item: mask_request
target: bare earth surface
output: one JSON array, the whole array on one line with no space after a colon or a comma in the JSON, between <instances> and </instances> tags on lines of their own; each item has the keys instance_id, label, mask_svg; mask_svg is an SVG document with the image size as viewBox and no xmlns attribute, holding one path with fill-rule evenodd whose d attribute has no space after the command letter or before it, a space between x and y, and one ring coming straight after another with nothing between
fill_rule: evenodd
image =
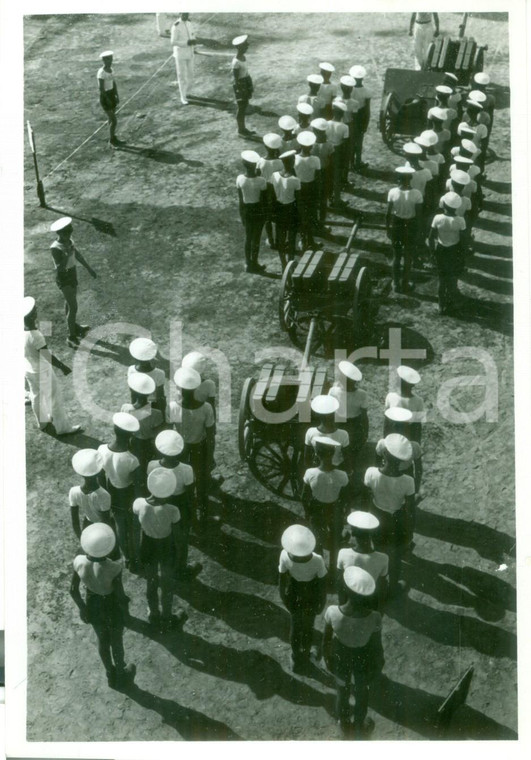
<instances>
[{"instance_id":1,"label":"bare earth surface","mask_svg":"<svg viewBox=\"0 0 531 760\"><path fill-rule=\"evenodd\" d=\"M138 664L136 686L127 695L108 689L91 629L82 623L67 592L77 543L71 529L67 493L75 479L69 461L77 447L93 446L110 438L110 426L92 418L75 399L71 379L62 381L68 408L86 432L62 441L37 433L31 411L27 409L28 641L28 739L42 741L226 739L339 739L333 715L334 688L329 676L316 670L315 678L296 676L289 670L289 620L275 589L280 535L300 512L300 505L276 499L253 479L237 453L237 411L242 381L255 372L254 353L265 347L289 345L277 319L279 262L276 253L262 252L268 278L243 273L243 241L234 184L244 143L236 134L227 58L198 57L193 93L214 100L205 106L180 107L171 60L123 111L117 133L136 149L109 151L106 127L45 181L49 210L37 206L30 153L26 157L26 293L37 297L41 319L53 322L50 346L69 364L61 299L52 271L49 224L63 212L74 216L76 243L99 273L96 281L80 270L80 320L93 326L122 321L148 329L168 358L170 320L182 321L184 350L201 345L216 347L229 357L232 373L233 418L218 427L217 461L225 480L222 499L211 505L223 518L223 526L194 541L191 553L205 568L194 584L176 588L175 604L190 613L182 635L154 635L148 625L143 578L125 574L133 618L124 635L128 661ZM423 739L433 736L433 712L468 666L476 668L469 699L452 732L457 738L516 738L516 618L514 545L511 208L508 38L506 21L484 15L470 19L468 33L490 48L485 61L498 97L484 210L478 223L476 252L462 291L472 300L469 320L437 316L435 277L417 273L414 295L390 297L379 312L377 335L385 334L388 324L406 327L411 346L428 348L420 391L431 413L425 431L424 501L420 504L415 553L405 571L412 587L407 599L389 605L384 618L385 674L370 697L376 739ZM291 111L320 59L332 60L340 74L356 63L364 63L375 99L365 155L372 168L347 198L352 208L365 211L369 226L361 229L353 248L383 271L388 268L382 224L390 170L401 160L383 144L376 125L385 69L414 66L407 14L295 15L218 15L198 31L227 49L232 36L244 31L251 33L250 66L255 82L257 112L247 121L260 135L275 128L278 115ZM35 128L42 176L48 173L98 127L102 117L97 97L98 52L110 46L116 53L114 67L123 104L157 69L170 53L169 40L157 37L154 15L33 17L26 18L26 116ZM435 401L442 383L455 376L484 374L477 361L442 361L446 350L471 345L489 351L499 378L498 421L453 426L439 415ZM127 399L126 372L130 334L114 334L92 352L88 371L94 399L113 412ZM389 367L384 361L366 362L363 385L370 394L371 441L379 438ZM481 401L483 389L471 386L453 394L454 407L471 410ZM441 30L456 36L459 15L441 14ZM339 249L344 237L326 244Z\"/></svg>"}]
</instances>

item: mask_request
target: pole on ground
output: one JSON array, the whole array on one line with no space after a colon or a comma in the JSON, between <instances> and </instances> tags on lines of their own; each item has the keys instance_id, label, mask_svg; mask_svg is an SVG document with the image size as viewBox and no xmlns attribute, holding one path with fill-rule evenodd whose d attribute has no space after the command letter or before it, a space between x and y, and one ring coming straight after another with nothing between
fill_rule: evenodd
<instances>
[{"instance_id":1,"label":"pole on ground","mask_svg":"<svg viewBox=\"0 0 531 760\"><path fill-rule=\"evenodd\" d=\"M37 194L39 201L41 207L45 208L46 206L45 194L43 184L39 176L38 162L36 149L34 132L29 121L27 121L28 138L32 153L37 185Z\"/></svg>"}]
</instances>

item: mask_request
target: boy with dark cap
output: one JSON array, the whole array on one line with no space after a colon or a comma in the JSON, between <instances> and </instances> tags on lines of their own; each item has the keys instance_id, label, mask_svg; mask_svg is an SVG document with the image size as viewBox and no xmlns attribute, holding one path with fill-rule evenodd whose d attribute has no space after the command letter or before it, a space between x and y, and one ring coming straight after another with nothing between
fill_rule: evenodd
<instances>
[{"instance_id":1,"label":"boy with dark cap","mask_svg":"<svg viewBox=\"0 0 531 760\"><path fill-rule=\"evenodd\" d=\"M267 182L265 178L257 174L257 167L260 157L255 151L247 150L242 152L241 157L245 173L239 174L236 180L236 185L238 192L240 217L245 230L245 250L246 272L253 273L260 273L266 268L258 263L258 259L262 232L266 217L266 204Z\"/></svg>"}]
</instances>

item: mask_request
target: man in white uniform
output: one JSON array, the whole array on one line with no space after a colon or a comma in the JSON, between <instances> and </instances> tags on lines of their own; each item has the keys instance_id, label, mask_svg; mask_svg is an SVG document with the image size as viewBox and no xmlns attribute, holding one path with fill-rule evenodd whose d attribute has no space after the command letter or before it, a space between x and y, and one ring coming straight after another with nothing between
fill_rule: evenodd
<instances>
[{"instance_id":1,"label":"man in white uniform","mask_svg":"<svg viewBox=\"0 0 531 760\"><path fill-rule=\"evenodd\" d=\"M425 68L428 49L433 38L439 36L439 19L437 13L422 12L418 12L411 15L409 31L409 36L414 36L415 65L417 70Z\"/></svg>"},{"instance_id":2,"label":"man in white uniform","mask_svg":"<svg viewBox=\"0 0 531 760\"><path fill-rule=\"evenodd\" d=\"M176 71L181 100L182 105L188 105L187 95L193 81L194 65L194 45L197 44L192 26L189 20L189 13L181 13L179 18L173 25L171 31L171 42L176 63Z\"/></svg>"}]
</instances>

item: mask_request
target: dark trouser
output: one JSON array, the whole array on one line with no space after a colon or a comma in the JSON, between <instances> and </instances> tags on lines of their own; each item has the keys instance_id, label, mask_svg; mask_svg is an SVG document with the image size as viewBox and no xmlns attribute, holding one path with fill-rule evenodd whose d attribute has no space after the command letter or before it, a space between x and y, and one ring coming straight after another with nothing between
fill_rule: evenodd
<instances>
[{"instance_id":1,"label":"dark trouser","mask_svg":"<svg viewBox=\"0 0 531 760\"><path fill-rule=\"evenodd\" d=\"M299 212L300 218L300 225L303 250L313 249L315 245L313 234L316 230L318 219L318 203L319 203L317 182L313 182L301 183Z\"/></svg>"},{"instance_id":2,"label":"dark trouser","mask_svg":"<svg viewBox=\"0 0 531 760\"><path fill-rule=\"evenodd\" d=\"M393 594L397 589L401 573L401 564L403 556L412 539L411 531L411 519L404 507L393 514L379 508L373 503L370 510L380 521L380 525L374 537L373 542L375 549L388 555L389 561L389 593Z\"/></svg>"},{"instance_id":3,"label":"dark trouser","mask_svg":"<svg viewBox=\"0 0 531 760\"><path fill-rule=\"evenodd\" d=\"M192 522L193 506L190 496L173 496L168 501L178 507L181 518L178 524L178 528L176 538L176 556L175 567L177 576L186 569L188 560L189 544L189 538Z\"/></svg>"},{"instance_id":4,"label":"dark trouser","mask_svg":"<svg viewBox=\"0 0 531 760\"><path fill-rule=\"evenodd\" d=\"M362 159L362 154L365 131L355 120L353 130L354 129L352 155L352 168L357 169L361 169Z\"/></svg>"},{"instance_id":5,"label":"dark trouser","mask_svg":"<svg viewBox=\"0 0 531 760\"><path fill-rule=\"evenodd\" d=\"M369 702L369 692L370 680L364 672L359 670L354 671L352 661L347 654L341 658L337 674L339 677L336 681L337 692L336 697L336 715L337 719L343 722L348 722L350 717L350 706L349 702L352 686L352 681L354 677L354 689L353 689L355 701L354 714L354 725L361 727L367 715Z\"/></svg>"},{"instance_id":6,"label":"dark trouser","mask_svg":"<svg viewBox=\"0 0 531 760\"><path fill-rule=\"evenodd\" d=\"M347 431L349 435L349 448L354 458L357 456L365 444L368 438L368 426L366 417L362 418L360 414L358 417L348 419L344 422L338 424L338 427Z\"/></svg>"},{"instance_id":7,"label":"dark trouser","mask_svg":"<svg viewBox=\"0 0 531 760\"><path fill-rule=\"evenodd\" d=\"M211 468L208 456L208 448L206 439L201 442L196 444L186 444L182 457L182 461L190 465L193 469L195 482L195 489L197 501L202 516L206 516L209 502L208 498L211 476Z\"/></svg>"},{"instance_id":8,"label":"dark trouser","mask_svg":"<svg viewBox=\"0 0 531 760\"><path fill-rule=\"evenodd\" d=\"M290 615L290 641L293 659L296 664L309 657L313 636L314 621L317 613L318 597L319 592L317 579L305 582L297 581L290 577L285 602Z\"/></svg>"},{"instance_id":9,"label":"dark trouser","mask_svg":"<svg viewBox=\"0 0 531 760\"><path fill-rule=\"evenodd\" d=\"M240 133L245 131L245 119L247 108L253 92L252 79L248 76L240 79L237 85L233 85L233 89L235 94L237 110L236 111L236 117L238 129Z\"/></svg>"},{"instance_id":10,"label":"dark trouser","mask_svg":"<svg viewBox=\"0 0 531 760\"><path fill-rule=\"evenodd\" d=\"M245 229L245 246L244 246L246 265L248 268L257 263L259 252L261 236L265 220L265 212L261 202L253 204L244 204L242 213L243 215L242 221Z\"/></svg>"},{"instance_id":11,"label":"dark trouser","mask_svg":"<svg viewBox=\"0 0 531 760\"><path fill-rule=\"evenodd\" d=\"M106 115L109 124L110 140L112 141L115 137L116 133L117 119L115 111L116 107L116 101L114 92L106 94L104 97L100 97L100 104Z\"/></svg>"},{"instance_id":12,"label":"dark trouser","mask_svg":"<svg viewBox=\"0 0 531 760\"><path fill-rule=\"evenodd\" d=\"M86 598L88 621L93 627L98 639L98 651L108 676L112 675L115 670L123 671L125 667L125 659L123 643L123 617L115 593L103 596L90 592L87 588Z\"/></svg>"},{"instance_id":13,"label":"dark trouser","mask_svg":"<svg viewBox=\"0 0 531 760\"><path fill-rule=\"evenodd\" d=\"M76 268L74 267L62 272L57 272L56 279L56 283L61 291L64 299L64 308L69 338L74 339L77 337L77 313L78 309L77 300L77 288L78 284Z\"/></svg>"},{"instance_id":14,"label":"dark trouser","mask_svg":"<svg viewBox=\"0 0 531 760\"><path fill-rule=\"evenodd\" d=\"M333 189L334 168L333 159L333 153L329 158L329 164L323 169L321 174L322 180L321 191L319 203L319 222L321 226L325 225L328 207L328 203L332 197Z\"/></svg>"},{"instance_id":15,"label":"dark trouser","mask_svg":"<svg viewBox=\"0 0 531 760\"><path fill-rule=\"evenodd\" d=\"M337 564L337 557L340 547L342 532L344 525L344 517L342 508L337 502L330 504L325 504L312 499L305 509L305 516L316 539L316 553L322 553L324 547L328 548L329 552L329 562L330 574L332 575L336 572Z\"/></svg>"},{"instance_id":16,"label":"dark trouser","mask_svg":"<svg viewBox=\"0 0 531 760\"><path fill-rule=\"evenodd\" d=\"M458 282L458 277L463 268L462 257L462 252L460 244L449 247L444 247L437 242L435 252L438 272L439 284L438 290L439 308L443 311L454 305L459 295Z\"/></svg>"},{"instance_id":17,"label":"dark trouser","mask_svg":"<svg viewBox=\"0 0 531 760\"><path fill-rule=\"evenodd\" d=\"M346 150L347 144L344 140L340 145L336 145L334 149L333 157L333 204L338 204L341 199L341 190L344 165L346 161Z\"/></svg>"},{"instance_id":18,"label":"dark trouser","mask_svg":"<svg viewBox=\"0 0 531 760\"><path fill-rule=\"evenodd\" d=\"M391 241L394 255L393 266L393 281L396 289L408 286L412 262L412 255L417 238L417 226L416 219L403 219L396 216L392 217L391 236Z\"/></svg>"},{"instance_id":19,"label":"dark trouser","mask_svg":"<svg viewBox=\"0 0 531 760\"><path fill-rule=\"evenodd\" d=\"M134 490L132 485L125 488L117 489L108 481L107 488L111 497L112 512L116 528L116 532L119 546L123 555L128 562L137 560L139 552L140 528L139 524L132 511L132 504L134 500Z\"/></svg>"},{"instance_id":20,"label":"dark trouser","mask_svg":"<svg viewBox=\"0 0 531 760\"><path fill-rule=\"evenodd\" d=\"M148 606L150 614L154 616L159 616L159 596L158 592L160 587L160 599L163 617L168 618L172 615L173 587L175 560L175 553L172 534L164 539L154 539L142 532L140 558L145 569L147 585L146 589Z\"/></svg>"},{"instance_id":21,"label":"dark trouser","mask_svg":"<svg viewBox=\"0 0 531 760\"><path fill-rule=\"evenodd\" d=\"M275 195L272 184L268 182L267 191L267 201L265 221L265 229L267 238L270 248L276 248L276 243L273 226L274 216L274 211Z\"/></svg>"},{"instance_id":22,"label":"dark trouser","mask_svg":"<svg viewBox=\"0 0 531 760\"><path fill-rule=\"evenodd\" d=\"M147 478L147 468L148 464L154 457L156 453L154 447L153 439L149 438L147 439L139 438L133 435L131 439L130 448L131 452L138 458L140 465L140 469L143 475L143 481L145 482ZM147 489L145 493L147 494Z\"/></svg>"},{"instance_id":23,"label":"dark trouser","mask_svg":"<svg viewBox=\"0 0 531 760\"><path fill-rule=\"evenodd\" d=\"M287 204L282 204L277 201L275 205L275 217L277 236L277 245L282 268L284 269L288 261L294 260L296 249L296 238L299 224L297 207L295 202Z\"/></svg>"}]
</instances>

